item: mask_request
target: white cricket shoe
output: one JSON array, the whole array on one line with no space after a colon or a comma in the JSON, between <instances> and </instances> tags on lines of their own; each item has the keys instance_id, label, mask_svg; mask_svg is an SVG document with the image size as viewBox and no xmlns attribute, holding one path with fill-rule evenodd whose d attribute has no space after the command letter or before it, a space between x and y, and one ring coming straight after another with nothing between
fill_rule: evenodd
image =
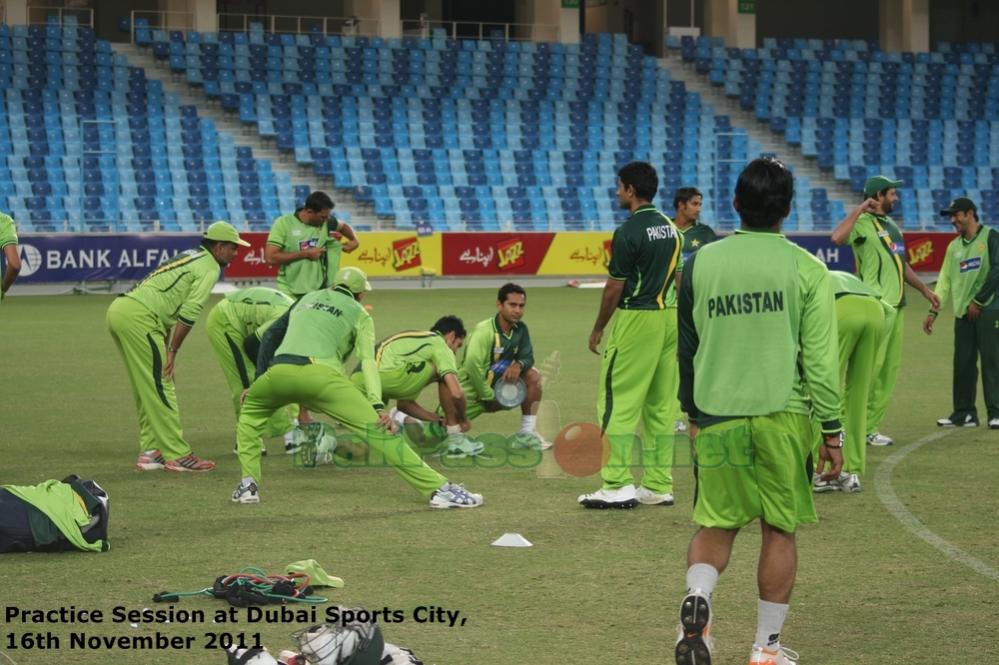
<instances>
[{"instance_id":1,"label":"white cricket shoe","mask_svg":"<svg viewBox=\"0 0 999 665\"><path fill-rule=\"evenodd\" d=\"M866 438L867 445L880 447L893 445L895 441L891 438L878 432L874 432L867 435Z\"/></svg>"},{"instance_id":2,"label":"white cricket shoe","mask_svg":"<svg viewBox=\"0 0 999 665\"><path fill-rule=\"evenodd\" d=\"M955 419L951 417L941 418L936 421L937 426L946 428L959 427L977 427L979 423L975 417L970 414L967 414L962 418Z\"/></svg>"},{"instance_id":3,"label":"white cricket shoe","mask_svg":"<svg viewBox=\"0 0 999 665\"><path fill-rule=\"evenodd\" d=\"M636 507L639 502L634 484L629 484L622 487L613 489L602 488L593 493L580 495L578 501L583 507L600 509L613 508L628 509Z\"/></svg>"},{"instance_id":4,"label":"white cricket shoe","mask_svg":"<svg viewBox=\"0 0 999 665\"><path fill-rule=\"evenodd\" d=\"M430 500L430 507L437 509L464 508L472 508L481 506L484 500L482 495L470 492L463 487L465 486L455 483L447 482L435 491Z\"/></svg>"},{"instance_id":5,"label":"white cricket shoe","mask_svg":"<svg viewBox=\"0 0 999 665\"><path fill-rule=\"evenodd\" d=\"M674 505L674 497L672 493L659 493L639 485L636 491L636 497L641 504L648 505L661 505L670 506Z\"/></svg>"},{"instance_id":6,"label":"white cricket shoe","mask_svg":"<svg viewBox=\"0 0 999 665\"><path fill-rule=\"evenodd\" d=\"M695 589L682 600L680 611L680 624L678 637L675 646L675 661L677 665L710 665L713 646L713 641L709 635L710 631L711 614L709 598L699 590Z\"/></svg>"},{"instance_id":7,"label":"white cricket shoe","mask_svg":"<svg viewBox=\"0 0 999 665\"><path fill-rule=\"evenodd\" d=\"M796 665L800 657L797 653L792 650L783 647L778 644L775 651L754 645L750 656L749 665Z\"/></svg>"}]
</instances>

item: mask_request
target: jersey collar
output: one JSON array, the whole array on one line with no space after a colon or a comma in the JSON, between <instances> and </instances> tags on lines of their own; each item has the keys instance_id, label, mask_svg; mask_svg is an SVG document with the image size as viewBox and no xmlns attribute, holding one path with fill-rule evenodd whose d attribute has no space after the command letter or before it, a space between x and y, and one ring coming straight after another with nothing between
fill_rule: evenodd
<instances>
[{"instance_id":1,"label":"jersey collar","mask_svg":"<svg viewBox=\"0 0 999 665\"><path fill-rule=\"evenodd\" d=\"M734 233L738 235L749 235L765 237L772 237L785 238L784 234L778 231L750 230L749 229L736 229Z\"/></svg>"},{"instance_id":2,"label":"jersey collar","mask_svg":"<svg viewBox=\"0 0 999 665\"><path fill-rule=\"evenodd\" d=\"M969 245L979 238L982 232L987 227L979 222L979 228L975 235L970 239L965 239L962 234L959 237L964 245Z\"/></svg>"},{"instance_id":3,"label":"jersey collar","mask_svg":"<svg viewBox=\"0 0 999 665\"><path fill-rule=\"evenodd\" d=\"M514 323L509 333L504 333L499 323L499 314L497 313L492 320L494 332L508 338L512 337L512 335L522 323L518 322Z\"/></svg>"}]
</instances>

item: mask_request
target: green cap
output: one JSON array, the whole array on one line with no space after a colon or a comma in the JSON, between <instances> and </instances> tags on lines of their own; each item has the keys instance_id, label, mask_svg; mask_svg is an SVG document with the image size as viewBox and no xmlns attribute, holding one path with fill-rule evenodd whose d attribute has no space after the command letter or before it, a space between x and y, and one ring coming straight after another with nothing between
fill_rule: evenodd
<instances>
[{"instance_id":1,"label":"green cap","mask_svg":"<svg viewBox=\"0 0 999 665\"><path fill-rule=\"evenodd\" d=\"M334 279L334 286L343 285L347 287L354 294L372 290L372 288L366 277L366 274L360 269L356 267L344 267L337 272Z\"/></svg>"},{"instance_id":2,"label":"green cap","mask_svg":"<svg viewBox=\"0 0 999 665\"><path fill-rule=\"evenodd\" d=\"M203 236L204 238L209 240L234 243L244 247L251 247L250 243L241 239L236 228L228 222L222 221L216 221L207 228Z\"/></svg>"},{"instance_id":3,"label":"green cap","mask_svg":"<svg viewBox=\"0 0 999 665\"><path fill-rule=\"evenodd\" d=\"M343 588L345 583L343 579L329 575L314 558L305 560L298 561L288 564L285 570L286 574L299 573L304 573L310 577L310 585L316 587L324 587Z\"/></svg>"},{"instance_id":4,"label":"green cap","mask_svg":"<svg viewBox=\"0 0 999 665\"><path fill-rule=\"evenodd\" d=\"M971 199L964 197L959 197L952 200L947 208L941 210L941 215L949 216L957 212L962 212L975 211L977 214L977 207Z\"/></svg>"},{"instance_id":5,"label":"green cap","mask_svg":"<svg viewBox=\"0 0 999 665\"><path fill-rule=\"evenodd\" d=\"M883 175L877 175L870 178L865 182L864 189L865 196L869 197L873 197L879 192L887 188L897 188L905 183L901 180L893 180Z\"/></svg>"}]
</instances>

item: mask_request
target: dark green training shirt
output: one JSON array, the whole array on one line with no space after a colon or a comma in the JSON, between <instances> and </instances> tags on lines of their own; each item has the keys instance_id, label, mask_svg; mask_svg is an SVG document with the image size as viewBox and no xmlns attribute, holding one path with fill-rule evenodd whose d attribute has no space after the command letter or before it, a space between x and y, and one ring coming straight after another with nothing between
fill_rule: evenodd
<instances>
[{"instance_id":1,"label":"dark green training shirt","mask_svg":"<svg viewBox=\"0 0 999 665\"><path fill-rule=\"evenodd\" d=\"M680 234L670 220L651 204L640 208L613 233L611 258L608 270L611 279L625 282L623 294L618 307L622 309L651 310L665 308L667 292L674 280L677 269L682 263Z\"/></svg>"},{"instance_id":2,"label":"dark green training shirt","mask_svg":"<svg viewBox=\"0 0 999 665\"><path fill-rule=\"evenodd\" d=\"M685 262L692 254L705 245L715 241L718 237L710 226L696 222L686 229L677 229L683 240L682 253Z\"/></svg>"}]
</instances>

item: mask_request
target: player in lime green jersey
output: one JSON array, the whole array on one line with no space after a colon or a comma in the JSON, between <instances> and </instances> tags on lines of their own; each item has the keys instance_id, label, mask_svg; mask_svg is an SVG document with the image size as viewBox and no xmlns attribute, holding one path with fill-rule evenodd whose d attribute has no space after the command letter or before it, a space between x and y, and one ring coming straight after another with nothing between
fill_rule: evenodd
<instances>
[{"instance_id":1,"label":"player in lime green jersey","mask_svg":"<svg viewBox=\"0 0 999 665\"><path fill-rule=\"evenodd\" d=\"M322 412L361 436L372 452L391 466L414 488L429 499L432 508L468 508L482 505L482 497L452 483L424 463L402 438L395 433L395 425L385 408L379 374L375 361L373 320L360 301L371 288L363 271L353 267L342 268L333 278L333 288L311 292L302 298L265 333L258 356L257 377L246 394L239 417L236 438L243 479L231 496L235 503L258 503L261 477L261 434L275 411L291 403L297 403L312 411ZM344 372L344 362L351 353L357 354L363 378L363 390L356 387Z\"/></svg>"},{"instance_id":2,"label":"player in lime green jersey","mask_svg":"<svg viewBox=\"0 0 999 665\"><path fill-rule=\"evenodd\" d=\"M876 379L870 395L867 421L868 433L866 438L869 445L884 446L894 443L893 439L880 433L879 427L884 417L893 392L901 360L906 283L919 290L935 309L939 310L939 299L919 278L908 263L903 235L898 226L889 215L898 201L897 189L903 182L879 175L867 179L864 189L865 201L852 211L834 230L831 237L836 245L850 244L856 260L858 276L894 309L887 317L886 328L875 363Z\"/></svg>"},{"instance_id":3,"label":"player in lime green jersey","mask_svg":"<svg viewBox=\"0 0 999 665\"><path fill-rule=\"evenodd\" d=\"M866 447L865 443L867 406L874 377L874 366L877 350L884 331L886 314L894 309L879 298L872 288L852 274L840 271L830 271L836 302L840 378L845 378L843 393L843 418L845 430L843 456L844 461L843 470L838 478L830 480L822 478L821 468L813 475L814 491L818 493L833 491L856 492L861 490L859 477L866 471ZM816 446L821 445L822 437L816 436L812 438Z\"/></svg>"},{"instance_id":4,"label":"player in lime green jersey","mask_svg":"<svg viewBox=\"0 0 999 665\"><path fill-rule=\"evenodd\" d=\"M957 198L941 213L949 217L959 235L948 246L935 290L941 302L952 301L955 315L953 369L953 409L950 415L937 421L941 427L976 426L978 422L976 403L977 361L980 356L983 389L989 428L999 430L999 297L999 232L980 224L974 202L967 198ZM931 335L939 309L930 312L923 325L924 331Z\"/></svg>"},{"instance_id":5,"label":"player in lime green jersey","mask_svg":"<svg viewBox=\"0 0 999 665\"><path fill-rule=\"evenodd\" d=\"M360 246L353 230L347 223L338 221L331 215L334 203L323 191L310 193L303 206L292 213L279 217L274 221L265 245L265 259L268 264L279 266L277 285L278 289L296 299L309 292L327 287L339 269L341 251L350 253ZM342 244L330 234L341 233L347 240Z\"/></svg>"},{"instance_id":6,"label":"player in lime green jersey","mask_svg":"<svg viewBox=\"0 0 999 665\"><path fill-rule=\"evenodd\" d=\"M251 287L227 293L211 310L207 316L206 330L215 355L221 367L238 417L242 393L250 386L255 370L257 353L262 335L270 325L287 311L294 301L290 296L275 289L264 287ZM286 451L291 448L292 430L297 423L297 412L293 406L276 412L268 422L263 436L267 438L284 436Z\"/></svg>"},{"instance_id":7,"label":"player in lime green jersey","mask_svg":"<svg viewBox=\"0 0 999 665\"><path fill-rule=\"evenodd\" d=\"M441 318L428 330L399 332L376 345L375 359L381 382L383 402L387 405L390 400L396 400L396 422L400 424L422 422L444 426L448 417L457 421L456 436L470 427L465 414L465 400L458 376L455 354L462 347L467 335L462 320L456 316L450 315ZM422 390L432 383L438 384L438 396L444 415L439 415L421 406L417 401ZM361 390L364 385L364 375L357 369L350 379Z\"/></svg>"},{"instance_id":8,"label":"player in lime green jersey","mask_svg":"<svg viewBox=\"0 0 999 665\"><path fill-rule=\"evenodd\" d=\"M238 246L248 246L232 225L222 221L211 224L203 235L200 252L184 253L158 267L128 292L114 300L107 312L107 325L125 363L138 412L140 454L136 465L140 470L211 471L215 462L200 459L194 455L182 432L174 384L174 370L177 354L209 298L212 288L220 277L220 267L225 267L235 258Z\"/></svg>"},{"instance_id":9,"label":"player in lime green jersey","mask_svg":"<svg viewBox=\"0 0 999 665\"><path fill-rule=\"evenodd\" d=\"M617 203L632 214L613 234L608 280L603 292L600 308L589 341L589 349L596 354L605 329L613 314L613 325L602 354L597 411L598 422L610 445L610 453L601 470L602 487L595 492L579 496L578 502L586 508L632 508L641 503L652 505L673 505L672 466L678 372L676 358L676 310L667 306L667 298L680 264L682 242L674 225L651 202L658 189L658 177L653 166L644 162L631 162L618 171ZM644 473L637 491L631 465L632 451L641 423L643 431L641 451Z\"/></svg>"},{"instance_id":10,"label":"player in lime green jersey","mask_svg":"<svg viewBox=\"0 0 999 665\"><path fill-rule=\"evenodd\" d=\"M0 302L4 298L8 290L12 286L21 270L21 262L18 247L18 239L13 219L8 215L0 213L0 250L3 254L5 268L0 289Z\"/></svg>"},{"instance_id":11,"label":"player in lime green jersey","mask_svg":"<svg viewBox=\"0 0 999 665\"><path fill-rule=\"evenodd\" d=\"M842 468L837 338L833 291L826 265L779 233L783 220L790 214L794 185L791 173L778 160L766 158L752 161L738 177L733 204L743 223L735 234L699 250L685 267L678 301L680 396L694 438L696 485L693 518L700 526L688 548L687 592L680 609L681 631L674 650L678 665L711 663L711 596L720 573L727 567L739 529L759 519L762 537L757 573L759 597L757 630L749 662L788 664L779 640L795 579L797 562L796 526L816 521L810 477L811 417L821 422L825 438L819 456L831 466L827 477L836 478Z\"/></svg>"}]
</instances>

